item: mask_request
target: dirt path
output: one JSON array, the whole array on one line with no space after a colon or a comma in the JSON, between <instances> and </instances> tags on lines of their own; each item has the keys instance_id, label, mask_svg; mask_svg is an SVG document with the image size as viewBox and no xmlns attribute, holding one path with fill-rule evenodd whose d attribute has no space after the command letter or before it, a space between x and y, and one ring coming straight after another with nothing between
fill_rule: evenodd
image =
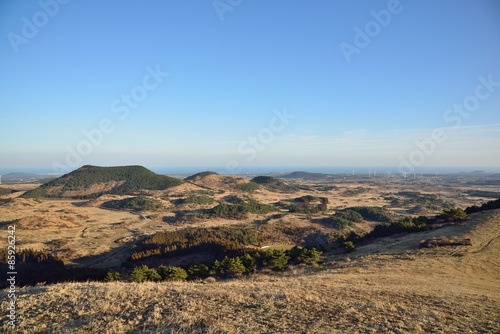
<instances>
[{"instance_id":1,"label":"dirt path","mask_svg":"<svg viewBox=\"0 0 500 334\"><path fill-rule=\"evenodd\" d=\"M407 289L411 289L411 285L420 282L420 291L426 291L439 294L445 292L486 295L500 302L500 276L498 272L500 265L500 209L486 212L474 214L468 222L461 226L451 226L436 230L406 235L396 238L384 238L373 244L361 247L351 256L358 258L361 263L370 263L376 267L383 267L387 270L397 273L396 277L399 285L403 286L408 283ZM451 237L470 238L473 246L443 247L428 249L418 249L421 240L434 237ZM381 280L391 281L391 274L384 275L376 271ZM385 255L377 256L376 253Z\"/></svg>"}]
</instances>

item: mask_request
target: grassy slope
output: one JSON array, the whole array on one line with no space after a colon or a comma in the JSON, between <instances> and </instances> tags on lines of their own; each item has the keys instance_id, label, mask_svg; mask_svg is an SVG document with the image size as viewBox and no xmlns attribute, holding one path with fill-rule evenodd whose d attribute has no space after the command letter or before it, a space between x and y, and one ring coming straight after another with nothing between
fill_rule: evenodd
<instances>
[{"instance_id":1,"label":"grassy slope","mask_svg":"<svg viewBox=\"0 0 500 334\"><path fill-rule=\"evenodd\" d=\"M258 176L250 180L253 182L263 186L267 189L271 191L292 192L297 191L299 187L293 186L281 180L268 176Z\"/></svg>"},{"instance_id":2,"label":"grassy slope","mask_svg":"<svg viewBox=\"0 0 500 334\"><path fill-rule=\"evenodd\" d=\"M210 171L203 171L205 172L200 172L190 176L187 177L183 180L190 181L194 181L198 179L201 179L207 176L212 175L218 175L218 173Z\"/></svg>"},{"instance_id":3,"label":"grassy slope","mask_svg":"<svg viewBox=\"0 0 500 334\"><path fill-rule=\"evenodd\" d=\"M421 332L453 333L476 332L499 332L500 280L496 270L500 265L499 255L500 239L500 209L474 215L465 227L444 229L419 235L424 238L446 234L470 237L474 246L449 249L411 249L411 242L401 246L404 237L383 239L374 250L363 249L350 255L353 259L327 259L326 269L302 268L270 275L257 275L239 280L204 283L147 283L141 284L119 283L78 283L22 288L18 293L18 331L26 333L89 333L93 332L124 333L270 333ZM6 291L0 293L2 309L6 309Z\"/></svg>"},{"instance_id":4,"label":"grassy slope","mask_svg":"<svg viewBox=\"0 0 500 334\"><path fill-rule=\"evenodd\" d=\"M92 166L86 165L72 172L25 193L23 197L27 198L34 197L41 197L46 196L50 189L54 187L62 187L59 193L63 198L66 192L87 189L95 185L113 182L123 182L106 191L109 193L118 194L129 194L143 189L150 190L160 190L181 184L181 180L166 176L157 174L141 166L102 167Z\"/></svg>"}]
</instances>

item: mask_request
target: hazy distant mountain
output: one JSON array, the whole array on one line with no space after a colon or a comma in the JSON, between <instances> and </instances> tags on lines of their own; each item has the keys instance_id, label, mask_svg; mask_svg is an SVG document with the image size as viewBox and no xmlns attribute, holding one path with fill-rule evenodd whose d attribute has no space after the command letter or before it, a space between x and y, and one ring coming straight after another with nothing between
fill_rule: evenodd
<instances>
[{"instance_id":1,"label":"hazy distant mountain","mask_svg":"<svg viewBox=\"0 0 500 334\"><path fill-rule=\"evenodd\" d=\"M10 173L2 175L1 174L1 178L2 182L19 182L36 181L40 179L47 177L45 176L30 173L12 172L14 173Z\"/></svg>"},{"instance_id":2,"label":"hazy distant mountain","mask_svg":"<svg viewBox=\"0 0 500 334\"><path fill-rule=\"evenodd\" d=\"M27 192L22 196L27 198L50 197L85 198L93 198L107 193L114 194L132 194L142 190L162 190L174 186L180 185L182 181L178 179L167 176L157 174L141 166L101 167L86 165L70 173L44 184L37 188Z\"/></svg>"},{"instance_id":3,"label":"hazy distant mountain","mask_svg":"<svg viewBox=\"0 0 500 334\"><path fill-rule=\"evenodd\" d=\"M319 179L323 179L328 177L330 176L329 174L317 173L313 173L302 171L295 171L293 172L279 177L282 178L299 178L311 180Z\"/></svg>"},{"instance_id":4,"label":"hazy distant mountain","mask_svg":"<svg viewBox=\"0 0 500 334\"><path fill-rule=\"evenodd\" d=\"M485 171L481 170L474 170L476 171L466 172L461 172L460 174L477 175L483 175L488 174Z\"/></svg>"}]
</instances>

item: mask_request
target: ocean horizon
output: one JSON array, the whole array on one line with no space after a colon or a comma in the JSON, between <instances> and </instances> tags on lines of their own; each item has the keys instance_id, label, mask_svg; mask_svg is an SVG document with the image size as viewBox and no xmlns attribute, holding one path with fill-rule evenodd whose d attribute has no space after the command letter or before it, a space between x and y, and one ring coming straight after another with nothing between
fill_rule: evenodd
<instances>
[{"instance_id":1,"label":"ocean horizon","mask_svg":"<svg viewBox=\"0 0 500 334\"><path fill-rule=\"evenodd\" d=\"M364 175L401 174L397 166L376 166L372 167L360 166L257 166L243 167L236 173L232 173L223 166L149 166L145 165L145 167L158 174L181 175L189 175L204 171L212 171L221 174L235 175L276 174L281 174L290 173L296 171L303 171L313 173L333 174ZM467 173L478 171L482 171L486 173L500 173L499 168L489 167L431 167L416 167L414 173L433 174L437 173L442 174ZM4 175L10 173L28 173L40 175L59 175L51 167L13 167L11 168L0 168L0 175ZM69 169L67 173L72 172Z\"/></svg>"}]
</instances>

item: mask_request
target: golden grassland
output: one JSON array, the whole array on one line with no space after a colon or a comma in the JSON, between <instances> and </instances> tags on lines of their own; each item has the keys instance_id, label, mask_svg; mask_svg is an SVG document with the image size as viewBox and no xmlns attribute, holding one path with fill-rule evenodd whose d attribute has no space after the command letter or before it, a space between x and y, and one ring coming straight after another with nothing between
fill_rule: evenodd
<instances>
[{"instance_id":1,"label":"golden grassland","mask_svg":"<svg viewBox=\"0 0 500 334\"><path fill-rule=\"evenodd\" d=\"M193 282L133 283L70 283L20 288L17 292L17 325L11 329L3 318L3 332L32 333L500 333L500 327L500 251L500 210L474 214L463 226L452 226L437 230L381 239L373 244L360 247L354 252L343 256L327 257L321 267L298 267L282 272L268 272L226 281L209 280ZM470 238L473 246L465 246L424 249L418 248L419 240L443 236ZM1 291L2 311L7 308L6 291Z\"/></svg>"},{"instance_id":2,"label":"golden grassland","mask_svg":"<svg viewBox=\"0 0 500 334\"><path fill-rule=\"evenodd\" d=\"M118 265L131 254L130 244L145 236L161 231L170 231L185 227L165 222L165 217L175 221L173 210L201 208L192 205L188 205L178 208L170 200L184 197L197 192L212 189L216 200L220 200L229 195L250 196L263 203L273 203L306 195L321 196L328 198L329 202L327 215L346 207L362 205L371 206L383 206L389 203L383 199L382 193L395 193L402 190L412 190L426 192L437 189L431 185L414 184L403 184L391 181L385 184L368 184L369 191L355 196L344 197L345 190L359 188L360 182L342 182L336 189L321 191L315 189L314 185L323 185L325 182L304 181L296 180L295 183L310 188L292 193L282 193L269 191L263 188L251 193L236 190L233 186L249 182L242 178L217 175L210 175L193 183L187 183L161 191L149 191L151 195L163 205L163 209L155 212L134 212L103 209L99 206L106 201L120 199L128 196L104 195L94 200L56 199L25 199L19 197L24 191L35 188L39 184L22 184L2 185L3 188L17 189L21 191L0 197L5 199L10 198L12 202L0 205L0 230L5 230L10 222L17 220L17 245L21 248L29 248L38 250L47 249L55 254L68 265L89 266L97 268L108 268ZM464 207L482 201L477 198L456 197L463 189L456 188L451 189L440 187L437 193L445 199ZM252 224L261 217L250 215L247 219L235 220L217 218L195 222L194 226L210 227L235 224ZM288 226L312 228L329 232L318 224L314 224L304 215L295 215L289 214L279 220ZM366 222L357 226L360 231L368 232L376 223ZM277 238L277 245L288 244L287 240Z\"/></svg>"}]
</instances>

